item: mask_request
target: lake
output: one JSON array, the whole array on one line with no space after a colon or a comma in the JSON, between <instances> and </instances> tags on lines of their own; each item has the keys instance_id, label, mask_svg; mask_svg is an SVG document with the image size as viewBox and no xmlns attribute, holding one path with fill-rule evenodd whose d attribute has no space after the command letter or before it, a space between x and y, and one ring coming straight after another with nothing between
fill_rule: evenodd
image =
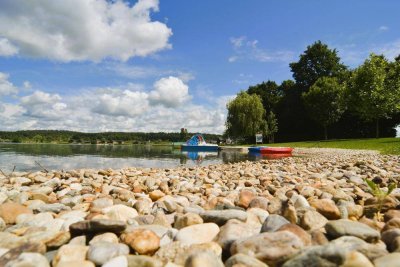
<instances>
[{"instance_id":1,"label":"lake","mask_svg":"<svg viewBox=\"0 0 400 267\"><path fill-rule=\"evenodd\" d=\"M133 145L91 145L69 144L26 144L0 143L0 169L5 172L9 172L13 170L14 166L16 171L32 171L45 169L52 170L67 170L83 168L88 168L103 169L110 168L117 169L127 167L146 167L169 168L183 165L188 166L204 165L235 162L247 160L260 160L259 156L245 154L237 152L211 152L190 153L184 152L171 146Z\"/></svg>"}]
</instances>

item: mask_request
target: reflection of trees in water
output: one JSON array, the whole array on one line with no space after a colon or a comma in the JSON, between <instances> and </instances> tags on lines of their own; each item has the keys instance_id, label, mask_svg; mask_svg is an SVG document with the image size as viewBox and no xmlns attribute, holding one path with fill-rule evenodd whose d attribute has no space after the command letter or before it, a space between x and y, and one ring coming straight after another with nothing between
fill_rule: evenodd
<instances>
[{"instance_id":1,"label":"reflection of trees in water","mask_svg":"<svg viewBox=\"0 0 400 267\"><path fill-rule=\"evenodd\" d=\"M232 152L228 152L220 151L219 153L219 157L222 158L223 163L238 162L243 161L249 159L248 154L246 153Z\"/></svg>"},{"instance_id":2,"label":"reflection of trees in water","mask_svg":"<svg viewBox=\"0 0 400 267\"><path fill-rule=\"evenodd\" d=\"M106 157L117 157L121 158L130 157L159 158L180 158L180 155L172 153L172 148L168 146L131 145L80 145L72 144L68 145L50 144L0 144L0 152L16 153L21 155L44 156L63 156L86 155L96 155Z\"/></svg>"}]
</instances>

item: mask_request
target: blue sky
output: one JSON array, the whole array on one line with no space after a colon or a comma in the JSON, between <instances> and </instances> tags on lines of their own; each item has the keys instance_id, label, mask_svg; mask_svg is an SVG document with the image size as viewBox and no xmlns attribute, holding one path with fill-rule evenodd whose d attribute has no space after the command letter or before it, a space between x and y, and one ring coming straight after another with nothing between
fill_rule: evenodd
<instances>
[{"instance_id":1,"label":"blue sky","mask_svg":"<svg viewBox=\"0 0 400 267\"><path fill-rule=\"evenodd\" d=\"M194 131L222 133L226 114L225 105L238 91L269 79L279 82L291 78L289 63L295 61L308 45L319 39L338 50L343 62L350 67L356 67L372 52L385 54L390 60L400 53L399 1L373 1L369 0L347 1L293 1L239 0L198 1L194 0L145 0L128 2L97 0L74 0L59 2L48 0L1 0L0 5L0 130L37 129L65 129L91 132L96 131L178 131L182 126Z\"/></svg>"}]
</instances>

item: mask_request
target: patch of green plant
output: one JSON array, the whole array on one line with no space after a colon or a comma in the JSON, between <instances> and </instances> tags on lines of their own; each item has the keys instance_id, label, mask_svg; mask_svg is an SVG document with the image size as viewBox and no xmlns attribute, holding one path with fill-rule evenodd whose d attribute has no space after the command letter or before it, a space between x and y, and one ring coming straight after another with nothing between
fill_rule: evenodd
<instances>
[{"instance_id":1,"label":"patch of green plant","mask_svg":"<svg viewBox=\"0 0 400 267\"><path fill-rule=\"evenodd\" d=\"M378 221L382 221L383 219L381 212L385 198L391 194L392 192L397 186L395 183L390 183L386 192L386 190L382 190L379 185L373 182L372 180L364 179L364 180L370 189L371 193L376 197L378 202L378 206L377 208L378 210L374 217Z\"/></svg>"}]
</instances>

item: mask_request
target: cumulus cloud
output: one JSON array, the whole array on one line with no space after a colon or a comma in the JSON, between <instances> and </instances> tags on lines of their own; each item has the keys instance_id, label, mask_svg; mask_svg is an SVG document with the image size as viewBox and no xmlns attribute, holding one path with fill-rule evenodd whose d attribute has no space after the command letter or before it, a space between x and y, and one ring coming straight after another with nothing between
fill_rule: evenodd
<instances>
[{"instance_id":1,"label":"cumulus cloud","mask_svg":"<svg viewBox=\"0 0 400 267\"><path fill-rule=\"evenodd\" d=\"M182 80L176 77L170 76L171 77L159 79L154 85L154 90L150 92L149 99L154 103L163 105L167 107L176 107L186 102L190 98L188 90L188 85L184 84Z\"/></svg>"},{"instance_id":2,"label":"cumulus cloud","mask_svg":"<svg viewBox=\"0 0 400 267\"><path fill-rule=\"evenodd\" d=\"M90 132L111 131L178 131L182 126L194 132L223 133L226 114L226 104L231 97L219 97L215 96L203 104L194 104L189 93L189 86L177 77L165 77L156 81L151 89L135 84L127 84L123 86L100 88L87 88L65 95L58 94L36 90L26 95L22 95L28 93L20 90L19 96L12 102L5 102L0 99L0 130L43 129L58 129Z\"/></svg>"},{"instance_id":3,"label":"cumulus cloud","mask_svg":"<svg viewBox=\"0 0 400 267\"><path fill-rule=\"evenodd\" d=\"M150 13L158 10L159 0L140 0L132 6L125 1L119 0L114 1L100 0L71 0L65 1L43 0L36 1L2 0L0 4L0 55L10 56L17 54L30 57L51 59L64 62L73 61L99 61L105 58L111 58L124 61L136 56L146 56L161 50L170 48L168 41L173 32L163 23L151 20Z\"/></svg>"},{"instance_id":4,"label":"cumulus cloud","mask_svg":"<svg viewBox=\"0 0 400 267\"><path fill-rule=\"evenodd\" d=\"M18 48L11 44L8 40L4 38L0 38L0 56L12 56L18 53Z\"/></svg>"},{"instance_id":5,"label":"cumulus cloud","mask_svg":"<svg viewBox=\"0 0 400 267\"><path fill-rule=\"evenodd\" d=\"M3 96L17 94L18 92L18 91L17 87L13 85L14 84L9 81L9 74L4 73L0 72L0 97Z\"/></svg>"},{"instance_id":6,"label":"cumulus cloud","mask_svg":"<svg viewBox=\"0 0 400 267\"><path fill-rule=\"evenodd\" d=\"M244 60L248 60L262 62L276 62L280 61L287 62L293 59L293 52L284 50L280 51L270 51L266 49L261 48L257 45L259 44L258 40L250 40L245 36L238 37L234 37L230 38L230 40L232 47L234 53L228 58L228 62L232 63L238 61Z\"/></svg>"},{"instance_id":7,"label":"cumulus cloud","mask_svg":"<svg viewBox=\"0 0 400 267\"><path fill-rule=\"evenodd\" d=\"M135 116L147 111L148 105L148 93L126 90L122 91L124 92L116 91L114 92L101 94L96 97L94 106L92 110L97 113L105 115L118 116Z\"/></svg>"}]
</instances>

